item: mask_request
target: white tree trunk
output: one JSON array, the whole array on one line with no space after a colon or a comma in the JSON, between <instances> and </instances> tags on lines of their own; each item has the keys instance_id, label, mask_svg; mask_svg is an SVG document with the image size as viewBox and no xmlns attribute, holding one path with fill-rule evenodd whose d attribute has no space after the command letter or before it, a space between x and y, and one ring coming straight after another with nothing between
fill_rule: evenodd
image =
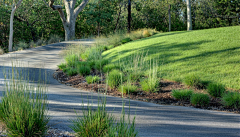
<instances>
[{"instance_id":1,"label":"white tree trunk","mask_svg":"<svg viewBox=\"0 0 240 137\"><path fill-rule=\"evenodd\" d=\"M19 0L17 4L15 4L17 5L13 4L11 13L10 18L10 27L9 42L9 49L8 47L9 52L12 52L13 38L13 24L14 14L17 9L21 4L21 2L24 0Z\"/></svg>"},{"instance_id":2,"label":"white tree trunk","mask_svg":"<svg viewBox=\"0 0 240 137\"><path fill-rule=\"evenodd\" d=\"M186 0L187 8L187 28L188 32L190 30L192 30L192 22L191 9L191 4L190 0Z\"/></svg>"}]
</instances>

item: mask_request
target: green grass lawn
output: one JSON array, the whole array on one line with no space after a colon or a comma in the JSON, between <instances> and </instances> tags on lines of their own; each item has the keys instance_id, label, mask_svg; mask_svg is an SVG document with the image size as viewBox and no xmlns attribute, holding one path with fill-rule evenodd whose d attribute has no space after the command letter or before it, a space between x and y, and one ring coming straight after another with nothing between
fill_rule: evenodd
<instances>
[{"instance_id":1,"label":"green grass lawn","mask_svg":"<svg viewBox=\"0 0 240 137\"><path fill-rule=\"evenodd\" d=\"M109 59L112 63L117 62L120 60L127 60L134 54L139 52L143 52L147 54L148 59L153 59L158 61L159 72L161 72L161 77L165 79L175 80L178 81L182 81L187 75L194 74L198 76L205 81L219 82L230 88L240 89L240 30L240 26L233 27L226 27L222 28L201 30L193 31L185 31L162 33L146 38L130 42L107 51L102 54L104 59Z\"/></svg>"}]
</instances>

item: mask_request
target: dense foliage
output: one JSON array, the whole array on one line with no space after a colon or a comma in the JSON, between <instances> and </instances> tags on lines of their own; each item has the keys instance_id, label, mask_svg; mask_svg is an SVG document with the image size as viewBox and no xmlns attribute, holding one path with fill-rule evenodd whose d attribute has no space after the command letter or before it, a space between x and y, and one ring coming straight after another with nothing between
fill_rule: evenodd
<instances>
[{"instance_id":1,"label":"dense foliage","mask_svg":"<svg viewBox=\"0 0 240 137\"><path fill-rule=\"evenodd\" d=\"M47 7L44 1L35 0L33 1L23 1L22 5L17 10L14 16L14 37L13 42L15 47L21 40L29 44L32 40L35 42L40 39L49 39L50 35L56 34L64 38L64 29L60 18L57 11L54 11ZM76 23L76 38L80 38L108 34L117 31L127 30L127 0L91 0L84 9L78 16ZM186 30L186 5L185 0L159 0L155 1L149 0L132 0L132 22L131 26L132 30L144 28L154 28L159 31L168 31L168 10L170 4L171 6L171 30L174 31ZM228 26L239 25L239 20L240 4L239 0L191 0L192 6L193 30ZM9 31L9 23L11 11L12 1L8 0L0 1L0 47L7 51ZM64 6L61 1L57 1L54 3ZM81 0L78 1L80 4Z\"/></svg>"}]
</instances>

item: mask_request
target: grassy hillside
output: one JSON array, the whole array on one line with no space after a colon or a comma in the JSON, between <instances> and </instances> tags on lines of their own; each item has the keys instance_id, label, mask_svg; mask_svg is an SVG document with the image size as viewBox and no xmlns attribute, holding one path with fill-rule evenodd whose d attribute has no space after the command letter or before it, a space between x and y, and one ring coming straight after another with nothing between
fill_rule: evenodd
<instances>
[{"instance_id":1,"label":"grassy hillside","mask_svg":"<svg viewBox=\"0 0 240 137\"><path fill-rule=\"evenodd\" d=\"M223 84L230 88L240 89L240 26L233 27L229 27L213 29L202 30L192 31L188 32L186 31L163 33L158 34L151 37L146 38L134 41L112 49L104 52L103 54L103 58L111 60L112 63L117 62L120 60L127 60L134 54L140 52L144 52L144 55L147 55L148 59L152 59L157 60L159 69L162 78L167 79L181 81L188 75L194 74L200 77L202 80L218 82Z\"/></svg>"}]
</instances>

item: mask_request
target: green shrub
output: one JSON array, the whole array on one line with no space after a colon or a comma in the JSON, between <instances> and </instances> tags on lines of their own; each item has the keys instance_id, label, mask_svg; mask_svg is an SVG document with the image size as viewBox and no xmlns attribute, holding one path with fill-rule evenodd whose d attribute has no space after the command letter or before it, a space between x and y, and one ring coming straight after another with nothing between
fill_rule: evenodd
<instances>
[{"instance_id":1,"label":"green shrub","mask_svg":"<svg viewBox=\"0 0 240 137\"><path fill-rule=\"evenodd\" d=\"M186 101L191 99L190 98L193 93L193 91L191 90L173 90L172 92L172 96L177 99L182 101Z\"/></svg>"},{"instance_id":2,"label":"green shrub","mask_svg":"<svg viewBox=\"0 0 240 137\"><path fill-rule=\"evenodd\" d=\"M115 69L111 71L107 77L108 84L111 88L115 88L119 86L120 85L122 81L122 76L123 78L122 73L122 72L118 70L115 70Z\"/></svg>"},{"instance_id":3,"label":"green shrub","mask_svg":"<svg viewBox=\"0 0 240 137\"><path fill-rule=\"evenodd\" d=\"M208 90L208 92L211 96L216 97L221 97L224 93L226 90L224 85L220 84L216 83L218 84L214 83L210 83L207 88Z\"/></svg>"},{"instance_id":4,"label":"green shrub","mask_svg":"<svg viewBox=\"0 0 240 137\"><path fill-rule=\"evenodd\" d=\"M91 68L88 66L80 66L82 65L78 66L77 70L78 68L78 73L82 75L83 76L89 75L90 74Z\"/></svg>"},{"instance_id":5,"label":"green shrub","mask_svg":"<svg viewBox=\"0 0 240 137\"><path fill-rule=\"evenodd\" d=\"M66 72L68 76L73 76L78 74L77 69L75 68L69 68L69 70L68 68Z\"/></svg>"},{"instance_id":6,"label":"green shrub","mask_svg":"<svg viewBox=\"0 0 240 137\"><path fill-rule=\"evenodd\" d=\"M130 38L125 38L121 40L121 43L124 44L133 40Z\"/></svg>"},{"instance_id":7,"label":"green shrub","mask_svg":"<svg viewBox=\"0 0 240 137\"><path fill-rule=\"evenodd\" d=\"M85 78L88 84L96 83L96 82L100 81L100 77L98 76L90 76L92 75L88 76Z\"/></svg>"},{"instance_id":8,"label":"green shrub","mask_svg":"<svg viewBox=\"0 0 240 137\"><path fill-rule=\"evenodd\" d=\"M62 64L58 65L58 68L62 70L68 66L64 63L60 63Z\"/></svg>"},{"instance_id":9,"label":"green shrub","mask_svg":"<svg viewBox=\"0 0 240 137\"><path fill-rule=\"evenodd\" d=\"M190 99L191 104L192 104L196 106L208 106L208 105L210 101L210 99L208 95L206 94L199 93L195 93L194 95L193 93Z\"/></svg>"},{"instance_id":10,"label":"green shrub","mask_svg":"<svg viewBox=\"0 0 240 137\"><path fill-rule=\"evenodd\" d=\"M191 86L197 87L201 87L202 85L201 81L199 77L195 75L190 75L186 77L185 77L184 81L186 85Z\"/></svg>"},{"instance_id":11,"label":"green shrub","mask_svg":"<svg viewBox=\"0 0 240 137\"><path fill-rule=\"evenodd\" d=\"M224 94L223 94L222 98L221 101L222 99L222 104L226 107L228 107L238 109L240 108L240 93L238 92L228 92Z\"/></svg>"},{"instance_id":12,"label":"green shrub","mask_svg":"<svg viewBox=\"0 0 240 137\"><path fill-rule=\"evenodd\" d=\"M120 66L113 64L108 64L104 66L103 69L104 74L105 73L109 72L114 69L120 69Z\"/></svg>"},{"instance_id":13,"label":"green shrub","mask_svg":"<svg viewBox=\"0 0 240 137\"><path fill-rule=\"evenodd\" d=\"M128 94L129 93L133 93L137 91L137 86L133 85L130 83L125 83L127 84L122 84L124 85L119 86L118 90L123 93Z\"/></svg>"},{"instance_id":14,"label":"green shrub","mask_svg":"<svg viewBox=\"0 0 240 137\"><path fill-rule=\"evenodd\" d=\"M65 58L65 60L67 64L67 65L72 67L76 66L79 60L78 56L74 54L70 54L72 55L67 55Z\"/></svg>"},{"instance_id":15,"label":"green shrub","mask_svg":"<svg viewBox=\"0 0 240 137\"><path fill-rule=\"evenodd\" d=\"M155 79L147 78L149 79L145 79L140 82L141 87L143 91L150 92L155 92L157 89L159 85L159 80Z\"/></svg>"},{"instance_id":16,"label":"green shrub","mask_svg":"<svg viewBox=\"0 0 240 137\"><path fill-rule=\"evenodd\" d=\"M99 60L95 62L95 69L100 70L98 71L102 71L103 67L109 63L109 61L105 59L101 59L103 60Z\"/></svg>"},{"instance_id":17,"label":"green shrub","mask_svg":"<svg viewBox=\"0 0 240 137\"><path fill-rule=\"evenodd\" d=\"M36 87L25 82L24 81L23 76L20 75L24 72L20 72L16 69L12 69L12 76L9 76L5 85L5 92L3 92L3 96L1 100L0 107L0 118L6 127L8 132L8 136L20 136L27 137L40 136L44 135L47 128L47 124L50 118L46 114L47 101L46 88L40 84Z\"/></svg>"}]
</instances>

